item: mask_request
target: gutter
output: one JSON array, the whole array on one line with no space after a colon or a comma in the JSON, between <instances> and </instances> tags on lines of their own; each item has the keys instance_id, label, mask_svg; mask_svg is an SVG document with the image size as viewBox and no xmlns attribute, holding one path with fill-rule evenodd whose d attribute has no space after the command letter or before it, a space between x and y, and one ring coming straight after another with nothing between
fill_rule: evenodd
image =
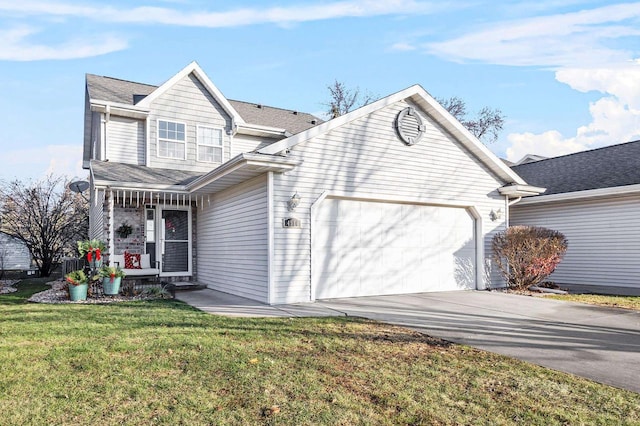
<instances>
[{"instance_id":1,"label":"gutter","mask_svg":"<svg viewBox=\"0 0 640 426\"><path fill-rule=\"evenodd\" d=\"M640 193L640 184L635 184L629 185L615 187L603 188L571 192L545 195L543 195L524 200L519 205L527 205L551 202L555 202L576 200L610 196L622 196Z\"/></svg>"}]
</instances>

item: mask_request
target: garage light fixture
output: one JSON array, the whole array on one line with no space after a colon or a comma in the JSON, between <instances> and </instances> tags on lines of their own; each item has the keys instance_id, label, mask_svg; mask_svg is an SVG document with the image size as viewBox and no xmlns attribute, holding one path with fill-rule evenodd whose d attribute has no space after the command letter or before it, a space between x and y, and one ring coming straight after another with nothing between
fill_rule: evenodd
<instances>
[{"instance_id":1,"label":"garage light fixture","mask_svg":"<svg viewBox=\"0 0 640 426\"><path fill-rule=\"evenodd\" d=\"M493 210L493 208L489 214L489 216L492 221L495 221L503 218L503 213L501 209L500 208L496 211Z\"/></svg>"},{"instance_id":2,"label":"garage light fixture","mask_svg":"<svg viewBox=\"0 0 640 426\"><path fill-rule=\"evenodd\" d=\"M296 192L287 203L288 209L290 211L294 211L299 204L301 199L301 198L297 192L296 190Z\"/></svg>"}]
</instances>

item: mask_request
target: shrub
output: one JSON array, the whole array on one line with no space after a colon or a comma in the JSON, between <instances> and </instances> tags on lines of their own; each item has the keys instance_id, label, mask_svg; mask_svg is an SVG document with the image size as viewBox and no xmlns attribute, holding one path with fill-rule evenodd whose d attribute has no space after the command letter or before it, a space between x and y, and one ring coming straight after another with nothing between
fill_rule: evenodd
<instances>
[{"instance_id":1,"label":"shrub","mask_svg":"<svg viewBox=\"0 0 640 426\"><path fill-rule=\"evenodd\" d=\"M563 233L542 227L522 226L513 226L495 235L492 240L493 258L500 271L510 288L519 289L525 289L542 281L551 274L562 259L569 245Z\"/></svg>"}]
</instances>

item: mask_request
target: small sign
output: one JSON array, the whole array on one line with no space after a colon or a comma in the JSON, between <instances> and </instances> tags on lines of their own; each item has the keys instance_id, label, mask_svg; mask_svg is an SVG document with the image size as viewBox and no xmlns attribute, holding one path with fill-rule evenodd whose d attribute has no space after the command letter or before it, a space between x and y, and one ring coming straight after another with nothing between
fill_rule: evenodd
<instances>
[{"instance_id":1,"label":"small sign","mask_svg":"<svg viewBox=\"0 0 640 426\"><path fill-rule=\"evenodd\" d=\"M301 224L300 219L291 217L289 218L284 218L282 224L283 222L283 228L301 228Z\"/></svg>"}]
</instances>

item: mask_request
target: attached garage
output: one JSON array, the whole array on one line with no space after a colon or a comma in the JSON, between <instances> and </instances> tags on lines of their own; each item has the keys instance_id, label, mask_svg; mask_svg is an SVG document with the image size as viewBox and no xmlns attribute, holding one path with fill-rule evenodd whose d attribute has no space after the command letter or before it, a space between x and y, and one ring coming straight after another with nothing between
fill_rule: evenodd
<instances>
[{"instance_id":1,"label":"attached garage","mask_svg":"<svg viewBox=\"0 0 640 426\"><path fill-rule=\"evenodd\" d=\"M460 207L391 203L335 198L325 198L312 213L312 284L316 299L360 296L476 289L476 226L474 218L467 209Z\"/></svg>"}]
</instances>

